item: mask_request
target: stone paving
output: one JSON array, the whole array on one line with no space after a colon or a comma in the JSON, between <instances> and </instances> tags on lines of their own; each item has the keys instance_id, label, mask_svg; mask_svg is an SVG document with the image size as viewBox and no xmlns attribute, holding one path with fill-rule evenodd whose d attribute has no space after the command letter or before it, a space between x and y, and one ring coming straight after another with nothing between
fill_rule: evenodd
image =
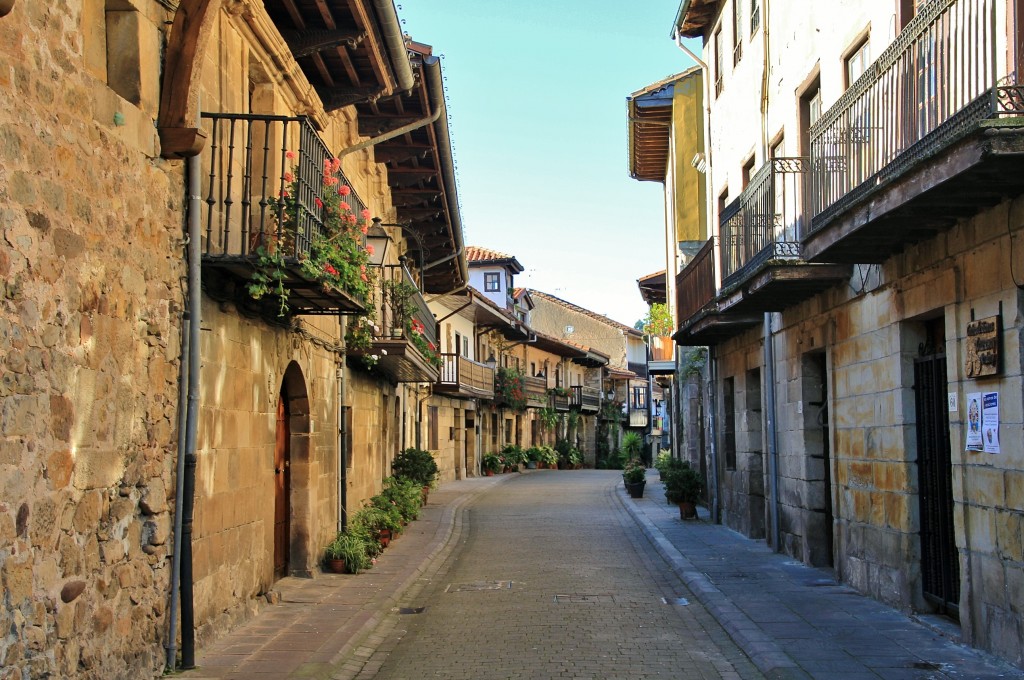
<instances>
[{"instance_id":1,"label":"stone paving","mask_svg":"<svg viewBox=\"0 0 1024 680\"><path fill-rule=\"evenodd\" d=\"M1024 679L1024 673L833 581L830 571L809 568L708 520L679 521L677 508L665 504L656 473L650 471L644 499L628 499L616 471L534 472L449 482L433 492L420 520L386 551L373 570L358 576L323 575L315 579L284 579L275 586L282 600L199 654L199 668L183 674L187 678L308 678L339 680L378 678L755 678L857 680Z\"/></svg>"}]
</instances>

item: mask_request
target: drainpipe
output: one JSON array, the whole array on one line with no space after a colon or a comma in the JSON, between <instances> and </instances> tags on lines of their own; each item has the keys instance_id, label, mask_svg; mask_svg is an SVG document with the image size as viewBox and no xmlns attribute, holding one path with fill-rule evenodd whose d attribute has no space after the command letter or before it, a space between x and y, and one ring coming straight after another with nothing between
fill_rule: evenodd
<instances>
[{"instance_id":1,"label":"drainpipe","mask_svg":"<svg viewBox=\"0 0 1024 680\"><path fill-rule=\"evenodd\" d=\"M181 509L183 504L184 488L183 481L185 466L186 431L186 415L187 407L190 327L191 321L188 306L182 314L181 345L179 364L178 426L176 475L173 534L172 573L171 578L168 629L167 633L165 669L169 672L175 672L177 651L178 592L180 583L182 522Z\"/></svg>"},{"instance_id":2,"label":"drainpipe","mask_svg":"<svg viewBox=\"0 0 1024 680\"><path fill-rule=\"evenodd\" d=\"M344 359L336 367L336 376L338 383L337 405L338 421L338 487L337 491L338 505L338 511L337 528L339 532L343 531L346 525L347 491L347 461L348 457L347 442L347 424L345 416L345 384L344 363ZM345 338L345 327L346 323L342 318L341 323L341 337Z\"/></svg>"},{"instance_id":3,"label":"drainpipe","mask_svg":"<svg viewBox=\"0 0 1024 680\"><path fill-rule=\"evenodd\" d=\"M774 337L772 329L771 313L766 313L764 324L764 357L766 369L766 402L765 407L768 432L769 466L770 518L771 526L772 546L776 553L780 551L779 501L778 492L778 460L776 410Z\"/></svg>"},{"instance_id":4,"label":"drainpipe","mask_svg":"<svg viewBox=\"0 0 1024 680\"><path fill-rule=\"evenodd\" d=\"M403 126L364 141L340 151L336 155L338 158L373 146L416 130L434 122L438 120L441 110L435 108L434 112L430 115Z\"/></svg>"},{"instance_id":5,"label":"drainpipe","mask_svg":"<svg viewBox=\"0 0 1024 680\"><path fill-rule=\"evenodd\" d=\"M717 393L716 389L717 377L717 364L716 347L710 346L708 356L708 391L709 395L708 402L708 440L710 444L710 471L711 481L710 485L712 494L711 501L711 518L714 523L720 523L719 489L716 426L716 415Z\"/></svg>"},{"instance_id":6,"label":"drainpipe","mask_svg":"<svg viewBox=\"0 0 1024 680\"><path fill-rule=\"evenodd\" d=\"M393 67L396 79L396 91L404 92L409 90L414 86L415 81L408 55L408 51L401 27L400 21L395 8L393 0L374 0L373 4L380 24L382 37Z\"/></svg>"},{"instance_id":7,"label":"drainpipe","mask_svg":"<svg viewBox=\"0 0 1024 680\"><path fill-rule=\"evenodd\" d=\"M182 668L187 670L195 667L194 611L193 603L192 529L194 505L195 474L197 461L196 450L200 371L201 281L200 246L201 242L200 223L201 195L200 156L192 156L185 159L188 182L188 279L189 337L188 396L187 402L184 467L182 485L180 583L182 646Z\"/></svg>"}]
</instances>

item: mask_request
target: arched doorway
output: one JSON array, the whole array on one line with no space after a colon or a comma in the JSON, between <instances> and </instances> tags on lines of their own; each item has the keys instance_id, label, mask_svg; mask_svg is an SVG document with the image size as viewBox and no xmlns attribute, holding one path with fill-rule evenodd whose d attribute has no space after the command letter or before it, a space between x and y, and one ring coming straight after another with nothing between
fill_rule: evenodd
<instances>
[{"instance_id":1,"label":"arched doorway","mask_svg":"<svg viewBox=\"0 0 1024 680\"><path fill-rule=\"evenodd\" d=\"M284 576L308 576L312 574L316 551L311 542L314 535L311 509L314 505L310 480L311 443L310 436L311 427L308 393L302 370L296 362L291 362L286 370L281 383L276 411L274 466L273 561L273 577L275 581Z\"/></svg>"}]
</instances>

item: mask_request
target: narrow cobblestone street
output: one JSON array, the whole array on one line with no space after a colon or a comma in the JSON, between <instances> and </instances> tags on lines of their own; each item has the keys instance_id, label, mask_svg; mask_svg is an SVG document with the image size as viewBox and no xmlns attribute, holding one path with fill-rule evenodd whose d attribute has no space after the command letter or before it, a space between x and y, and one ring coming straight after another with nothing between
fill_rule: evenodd
<instances>
[{"instance_id":1,"label":"narrow cobblestone street","mask_svg":"<svg viewBox=\"0 0 1024 680\"><path fill-rule=\"evenodd\" d=\"M476 500L469 509L459 544L439 570L401 610L423 612L395 614L394 628L358 678L411 678L750 678L763 677L700 603L677 604L679 597L690 597L613 495L621 476L616 472L589 471L576 473L538 472L512 480Z\"/></svg>"}]
</instances>

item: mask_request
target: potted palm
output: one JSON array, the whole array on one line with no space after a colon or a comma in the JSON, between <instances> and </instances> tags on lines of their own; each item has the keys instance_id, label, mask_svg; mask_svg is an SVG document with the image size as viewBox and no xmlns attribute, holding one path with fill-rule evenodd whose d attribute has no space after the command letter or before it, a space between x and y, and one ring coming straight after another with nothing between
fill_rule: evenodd
<instances>
[{"instance_id":1,"label":"potted palm","mask_svg":"<svg viewBox=\"0 0 1024 680\"><path fill-rule=\"evenodd\" d=\"M631 498L642 498L646 480L646 470L642 462L637 459L631 459L624 468L622 474L624 485Z\"/></svg>"},{"instance_id":2,"label":"potted palm","mask_svg":"<svg viewBox=\"0 0 1024 680\"><path fill-rule=\"evenodd\" d=\"M678 504L680 509L680 519L690 519L696 517L696 506L704 487L704 481L700 474L690 466L689 462L683 461L677 467L667 470L664 476L664 484L666 497L669 503Z\"/></svg>"}]
</instances>

